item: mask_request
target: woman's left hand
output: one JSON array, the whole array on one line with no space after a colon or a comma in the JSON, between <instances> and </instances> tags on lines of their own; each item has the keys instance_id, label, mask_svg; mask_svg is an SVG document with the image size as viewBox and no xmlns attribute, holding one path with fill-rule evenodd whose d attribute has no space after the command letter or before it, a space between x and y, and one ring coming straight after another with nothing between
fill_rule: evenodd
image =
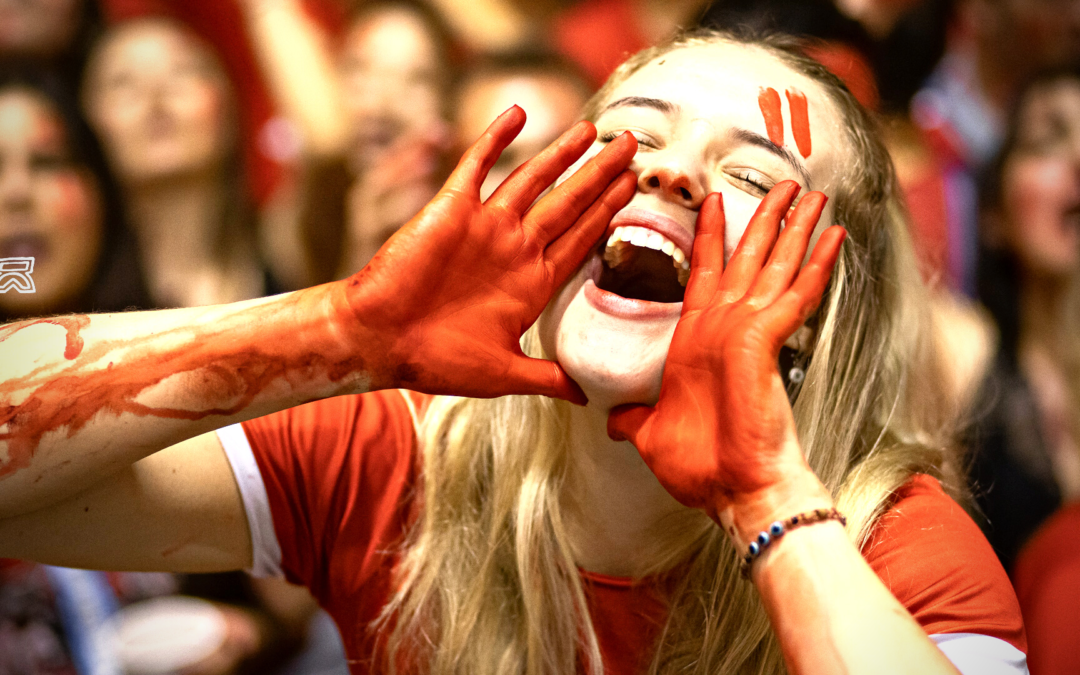
<instances>
[{"instance_id":1,"label":"woman's left hand","mask_svg":"<svg viewBox=\"0 0 1080 675\"><path fill-rule=\"evenodd\" d=\"M683 504L704 510L733 534L763 527L755 516L772 519L777 508L811 508L828 505L828 495L809 469L797 440L793 415L778 368L779 349L815 310L826 287L846 233L840 226L829 227L821 236L807 265L801 264L827 197L818 192L809 193L788 213L800 186L790 180L773 188L760 205L725 270L724 259L724 216L720 194L710 195L701 207L682 313L672 339L656 406L620 405L609 416L608 431L612 438L631 441L665 488ZM811 493L801 500L789 499L794 486ZM781 220L786 216L786 227L780 232Z\"/></svg>"}]
</instances>

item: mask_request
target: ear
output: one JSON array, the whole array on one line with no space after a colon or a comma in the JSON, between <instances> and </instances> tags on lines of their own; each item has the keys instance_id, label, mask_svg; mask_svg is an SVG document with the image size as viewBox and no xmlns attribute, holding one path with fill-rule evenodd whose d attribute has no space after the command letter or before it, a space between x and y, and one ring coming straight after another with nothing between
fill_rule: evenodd
<instances>
[{"instance_id":1,"label":"ear","mask_svg":"<svg viewBox=\"0 0 1080 675\"><path fill-rule=\"evenodd\" d=\"M803 325L785 341L784 346L788 347L800 353L808 353L812 348L816 338L816 331L807 325Z\"/></svg>"}]
</instances>

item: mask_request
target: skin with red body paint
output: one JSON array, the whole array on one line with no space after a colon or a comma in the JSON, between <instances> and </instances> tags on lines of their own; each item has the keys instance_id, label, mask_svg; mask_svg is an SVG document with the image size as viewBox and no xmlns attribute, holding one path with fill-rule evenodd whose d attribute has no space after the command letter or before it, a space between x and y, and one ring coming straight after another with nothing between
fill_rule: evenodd
<instances>
[{"instance_id":1,"label":"skin with red body paint","mask_svg":"<svg viewBox=\"0 0 1080 675\"><path fill-rule=\"evenodd\" d=\"M808 103L805 95L798 90L788 89L786 95L790 106L792 134L801 155L805 158L809 157L812 150L808 111Z\"/></svg>"},{"instance_id":2,"label":"skin with red body paint","mask_svg":"<svg viewBox=\"0 0 1080 675\"><path fill-rule=\"evenodd\" d=\"M168 315L147 315L152 330L139 341L119 338L89 340L84 348L85 317L14 324L0 334L0 344L45 322L65 328L71 370L57 375L55 368L41 367L0 382L0 442L6 443L6 458L0 464L0 479L29 466L48 434L77 435L91 420L132 416L206 423L183 428L187 434L219 427L224 419L243 414L245 419L310 400L340 394L403 386L422 391L487 397L516 392L537 393L585 402L581 391L554 362L525 358L518 340L588 250L633 189L633 176L622 172L637 147L631 135L625 135L604 153L534 205L535 199L594 141L596 129L587 123L577 124L524 170L515 174L484 204L478 198L484 175L526 120L520 108L506 112L464 158L440 194L383 248L368 267L351 279L228 309L206 310L204 321L169 324ZM162 439L174 432L158 427ZM111 368L114 359L125 367Z\"/></svg>"},{"instance_id":3,"label":"skin with red body paint","mask_svg":"<svg viewBox=\"0 0 1080 675\"><path fill-rule=\"evenodd\" d=\"M789 104L792 135L798 149L803 158L808 158L812 151L807 98L800 90L788 88L785 93ZM784 121L781 109L781 100L776 89L770 87L761 89L758 99L758 104L764 119L769 139L778 146L784 146Z\"/></svg>"},{"instance_id":4,"label":"skin with red body paint","mask_svg":"<svg viewBox=\"0 0 1080 675\"><path fill-rule=\"evenodd\" d=\"M767 133L770 140L778 146L784 146L784 124L781 112L781 102L778 92L773 88L768 88L762 88L758 98L758 103L765 122Z\"/></svg>"}]
</instances>

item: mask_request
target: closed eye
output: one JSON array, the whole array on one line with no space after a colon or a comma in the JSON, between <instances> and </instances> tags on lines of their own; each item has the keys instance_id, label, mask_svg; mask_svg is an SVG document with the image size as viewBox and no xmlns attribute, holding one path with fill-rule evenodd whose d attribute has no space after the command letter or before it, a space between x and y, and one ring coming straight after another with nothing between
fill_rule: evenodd
<instances>
[{"instance_id":1,"label":"closed eye","mask_svg":"<svg viewBox=\"0 0 1080 675\"><path fill-rule=\"evenodd\" d=\"M763 198L774 185L774 182L766 178L759 173L749 169L741 169L733 172L735 178L749 188L753 192Z\"/></svg>"},{"instance_id":2,"label":"closed eye","mask_svg":"<svg viewBox=\"0 0 1080 675\"><path fill-rule=\"evenodd\" d=\"M608 143L614 140L619 136L626 131L630 131L637 141L639 147L643 147L653 149L657 149L659 146L657 142L648 135L642 132L633 130L623 130L617 131L613 130L602 133L598 135L598 140L603 143Z\"/></svg>"}]
</instances>

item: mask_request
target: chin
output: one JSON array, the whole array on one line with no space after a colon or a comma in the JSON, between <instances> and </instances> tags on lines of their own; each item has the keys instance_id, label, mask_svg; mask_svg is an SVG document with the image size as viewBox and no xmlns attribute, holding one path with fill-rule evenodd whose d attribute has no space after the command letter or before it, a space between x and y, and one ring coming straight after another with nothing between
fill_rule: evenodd
<instances>
[{"instance_id":1,"label":"chin","mask_svg":"<svg viewBox=\"0 0 1080 675\"><path fill-rule=\"evenodd\" d=\"M570 377L576 381L588 397L590 406L608 410L618 405L630 403L655 404L658 399L664 365L681 308L681 303L644 303L636 307L652 312L621 313L595 298L599 263L595 255L563 288L540 317L538 329L544 352L557 360Z\"/></svg>"}]
</instances>

